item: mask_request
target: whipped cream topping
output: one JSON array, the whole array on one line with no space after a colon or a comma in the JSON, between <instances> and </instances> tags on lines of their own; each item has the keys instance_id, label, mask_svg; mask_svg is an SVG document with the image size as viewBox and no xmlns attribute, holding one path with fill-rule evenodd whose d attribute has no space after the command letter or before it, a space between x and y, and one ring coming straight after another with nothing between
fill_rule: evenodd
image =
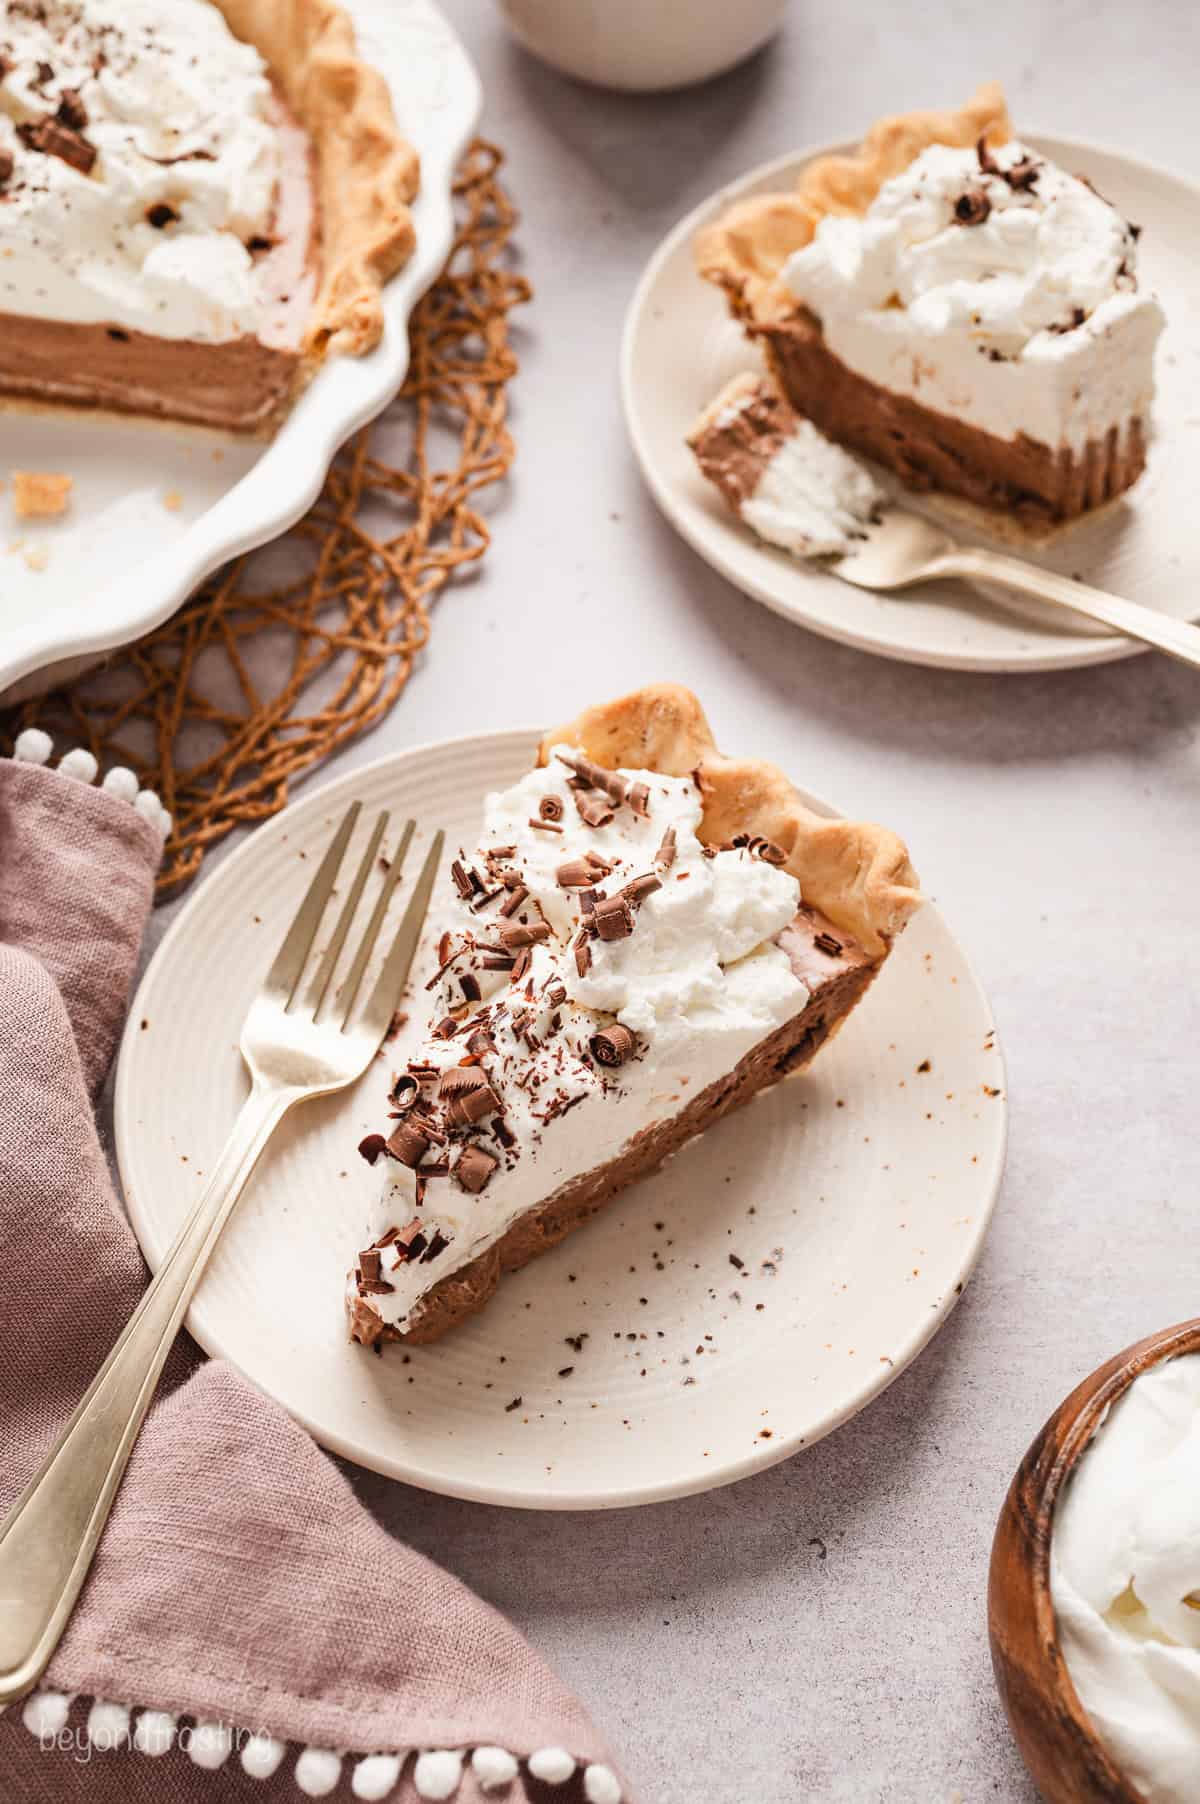
<instances>
[{"instance_id":1,"label":"whipped cream topping","mask_svg":"<svg viewBox=\"0 0 1200 1804\"><path fill-rule=\"evenodd\" d=\"M1076 1691L1115 1760L1143 1795L1157 1804L1200 1804L1200 1356L1192 1353L1151 1368L1130 1386L1097 1432L1058 1504L1051 1542L1051 1585L1063 1654Z\"/></svg>"},{"instance_id":2,"label":"whipped cream topping","mask_svg":"<svg viewBox=\"0 0 1200 1804\"><path fill-rule=\"evenodd\" d=\"M1153 391L1152 354L1163 320L1157 300L1137 291L1137 230L1087 184L1014 141L993 151L933 145L884 185L864 215L824 217L809 245L792 255L782 272L785 284L821 321L827 344L848 366L879 383L1008 438L1022 432L1050 444L1081 444L1147 409Z\"/></svg>"},{"instance_id":3,"label":"whipped cream topping","mask_svg":"<svg viewBox=\"0 0 1200 1804\"><path fill-rule=\"evenodd\" d=\"M388 1142L375 1135L360 1150L385 1168L358 1268L359 1291L386 1322L404 1327L426 1290L497 1241L516 1219L573 1179L616 1156L642 1130L678 1110L805 1005L809 993L777 939L794 919L800 899L797 880L769 860L774 850L754 842L708 855L696 835L703 807L695 782L644 771L599 772L563 746L547 764L487 801L478 850L460 853L450 869L449 898L433 929L440 967L431 984L433 1034L398 1044L408 1056L397 1068Z\"/></svg>"},{"instance_id":4,"label":"whipped cream topping","mask_svg":"<svg viewBox=\"0 0 1200 1804\"><path fill-rule=\"evenodd\" d=\"M794 428L765 463L751 494L740 503L741 517L760 538L803 558L847 553L886 495L862 463L827 438L809 419L797 418ZM716 416L717 429L728 427L737 414L756 404L757 395L753 391L733 401Z\"/></svg>"},{"instance_id":5,"label":"whipped cream topping","mask_svg":"<svg viewBox=\"0 0 1200 1804\"><path fill-rule=\"evenodd\" d=\"M253 333L275 344L296 343L313 288L306 267L312 231L307 139L281 107L257 49L236 39L211 0L7 0L0 34L0 313L144 331L160 337L220 342Z\"/></svg>"}]
</instances>

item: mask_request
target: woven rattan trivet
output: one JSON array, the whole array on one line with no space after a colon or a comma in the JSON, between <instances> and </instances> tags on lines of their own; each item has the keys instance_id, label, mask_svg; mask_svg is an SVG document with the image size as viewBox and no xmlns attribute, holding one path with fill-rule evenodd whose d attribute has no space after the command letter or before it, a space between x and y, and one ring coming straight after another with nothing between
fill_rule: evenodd
<instances>
[{"instance_id":1,"label":"woven rattan trivet","mask_svg":"<svg viewBox=\"0 0 1200 1804\"><path fill-rule=\"evenodd\" d=\"M262 820L285 806L292 781L379 720L398 699L429 636L431 603L458 567L482 558L490 538L477 504L480 491L505 476L515 453L506 425L506 386L517 368L507 329L509 309L530 297L528 284L509 267L507 248L517 215L499 181L500 152L477 140L465 156L455 182L457 237L445 271L411 316L411 367L398 401L343 449L313 510L282 540L220 571L163 627L63 690L0 715L0 741L35 723L64 745L87 745L104 766L127 765L160 794L175 820L160 878L161 890L174 889L194 877L207 851L235 826Z\"/></svg>"}]
</instances>

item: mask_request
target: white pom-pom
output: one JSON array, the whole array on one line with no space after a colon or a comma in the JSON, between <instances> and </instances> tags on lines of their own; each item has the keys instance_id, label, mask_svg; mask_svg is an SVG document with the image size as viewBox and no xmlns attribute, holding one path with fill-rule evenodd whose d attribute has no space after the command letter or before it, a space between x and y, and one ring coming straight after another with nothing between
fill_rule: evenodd
<instances>
[{"instance_id":1,"label":"white pom-pom","mask_svg":"<svg viewBox=\"0 0 1200 1804\"><path fill-rule=\"evenodd\" d=\"M573 1776L577 1763L566 1750L558 1747L549 1747L537 1751L530 1756L528 1762L529 1770L534 1777L545 1783L553 1785L563 1784Z\"/></svg>"},{"instance_id":2,"label":"white pom-pom","mask_svg":"<svg viewBox=\"0 0 1200 1804\"><path fill-rule=\"evenodd\" d=\"M129 1736L130 1722L130 1711L125 1705L97 1699L93 1703L87 1719L86 1731L89 1742L99 1752L111 1751L123 1745Z\"/></svg>"},{"instance_id":3,"label":"white pom-pom","mask_svg":"<svg viewBox=\"0 0 1200 1804\"><path fill-rule=\"evenodd\" d=\"M341 1769L341 1755L328 1750L306 1747L298 1756L295 1769L295 1781L300 1790L310 1797L325 1797L337 1787Z\"/></svg>"},{"instance_id":4,"label":"white pom-pom","mask_svg":"<svg viewBox=\"0 0 1200 1804\"><path fill-rule=\"evenodd\" d=\"M400 1756L393 1754L374 1754L361 1758L355 1766L351 1780L351 1790L354 1797L370 1801L382 1800L392 1791L399 1779L402 1761Z\"/></svg>"},{"instance_id":5,"label":"white pom-pom","mask_svg":"<svg viewBox=\"0 0 1200 1804\"><path fill-rule=\"evenodd\" d=\"M173 815L164 808L160 808L158 825L160 833L165 840L169 838L173 830Z\"/></svg>"},{"instance_id":6,"label":"white pom-pom","mask_svg":"<svg viewBox=\"0 0 1200 1804\"><path fill-rule=\"evenodd\" d=\"M500 1789L512 1783L518 1772L518 1762L508 1750L492 1746L476 1748L471 1757L471 1766L484 1792Z\"/></svg>"},{"instance_id":7,"label":"white pom-pom","mask_svg":"<svg viewBox=\"0 0 1200 1804\"><path fill-rule=\"evenodd\" d=\"M261 1779L270 1778L278 1768L286 1752L286 1743L264 1733L256 1733L249 1738L242 1748L240 1758L243 1769L250 1777Z\"/></svg>"},{"instance_id":8,"label":"white pom-pom","mask_svg":"<svg viewBox=\"0 0 1200 1804\"><path fill-rule=\"evenodd\" d=\"M25 1700L22 1717L25 1728L40 1740L51 1740L59 1734L66 1724L73 1695L52 1689L37 1690Z\"/></svg>"},{"instance_id":9,"label":"white pom-pom","mask_svg":"<svg viewBox=\"0 0 1200 1804\"><path fill-rule=\"evenodd\" d=\"M76 748L66 754L60 761L57 768L60 774L87 784L93 783L98 773L98 763L93 754L82 748Z\"/></svg>"},{"instance_id":10,"label":"white pom-pom","mask_svg":"<svg viewBox=\"0 0 1200 1804\"><path fill-rule=\"evenodd\" d=\"M168 1752L175 1742L176 1718L170 1713L157 1710L145 1710L139 1717L135 1726L133 1739L135 1748L140 1752L151 1757L158 1757Z\"/></svg>"},{"instance_id":11,"label":"white pom-pom","mask_svg":"<svg viewBox=\"0 0 1200 1804\"><path fill-rule=\"evenodd\" d=\"M109 770L103 779L102 786L103 790L124 801L133 803L138 792L138 780L134 772L126 767L116 766Z\"/></svg>"},{"instance_id":12,"label":"white pom-pom","mask_svg":"<svg viewBox=\"0 0 1200 1804\"><path fill-rule=\"evenodd\" d=\"M459 1752L447 1750L433 1750L420 1753L414 1769L413 1783L418 1795L424 1799L437 1801L449 1799L457 1789L461 1778L462 1756Z\"/></svg>"},{"instance_id":13,"label":"white pom-pom","mask_svg":"<svg viewBox=\"0 0 1200 1804\"><path fill-rule=\"evenodd\" d=\"M610 1768L602 1764L591 1764L586 1767L583 1778L584 1795L589 1804L622 1804L622 1791L619 1781Z\"/></svg>"},{"instance_id":14,"label":"white pom-pom","mask_svg":"<svg viewBox=\"0 0 1200 1804\"><path fill-rule=\"evenodd\" d=\"M139 790L134 800L134 805L138 812L153 826L157 826L163 811L161 802L156 792L149 789Z\"/></svg>"},{"instance_id":15,"label":"white pom-pom","mask_svg":"<svg viewBox=\"0 0 1200 1804\"><path fill-rule=\"evenodd\" d=\"M224 1764L232 1748L232 1734L229 1724L207 1721L195 1723L188 1739L188 1753L193 1763L204 1770L215 1771Z\"/></svg>"},{"instance_id":16,"label":"white pom-pom","mask_svg":"<svg viewBox=\"0 0 1200 1804\"><path fill-rule=\"evenodd\" d=\"M15 742L14 755L17 760L42 765L48 763L53 751L53 742L50 736L42 730L30 727L20 733Z\"/></svg>"}]
</instances>

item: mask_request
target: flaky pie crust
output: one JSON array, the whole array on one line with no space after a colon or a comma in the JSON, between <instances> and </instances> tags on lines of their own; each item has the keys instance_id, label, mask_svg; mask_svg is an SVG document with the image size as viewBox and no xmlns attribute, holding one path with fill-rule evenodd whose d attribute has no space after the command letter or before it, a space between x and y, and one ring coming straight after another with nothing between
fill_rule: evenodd
<instances>
[{"instance_id":1,"label":"flaky pie crust","mask_svg":"<svg viewBox=\"0 0 1200 1804\"><path fill-rule=\"evenodd\" d=\"M575 745L594 762L608 768L647 769L671 776L695 775L705 804L699 834L706 844L724 844L741 832L771 840L786 853L786 868L800 882L802 898L849 934L873 957L882 957L921 901L918 880L902 840L883 826L821 817L806 805L782 770L767 762L726 758L719 752L699 701L688 689L675 684L655 684L586 711L544 737L538 759L544 765L557 744Z\"/></svg>"},{"instance_id":2,"label":"flaky pie crust","mask_svg":"<svg viewBox=\"0 0 1200 1804\"><path fill-rule=\"evenodd\" d=\"M265 59L291 111L310 136L315 151L315 180L320 230L320 279L304 345L305 361L314 365L328 352L362 355L379 341L383 328L382 287L411 257L416 239L409 206L419 187L418 156L399 131L385 79L359 55L351 21L335 0L214 0L234 35L256 47Z\"/></svg>"},{"instance_id":3,"label":"flaky pie crust","mask_svg":"<svg viewBox=\"0 0 1200 1804\"><path fill-rule=\"evenodd\" d=\"M780 278L788 258L811 241L821 219L828 215L862 215L885 183L934 143L966 148L984 137L992 147L1006 142L1013 133L1001 85L985 83L963 107L948 111L925 110L884 118L871 127L856 153L818 158L803 169L793 192L756 195L736 203L697 236L694 249L699 273L725 289L734 313L758 324L771 324L796 311L797 302Z\"/></svg>"}]
</instances>

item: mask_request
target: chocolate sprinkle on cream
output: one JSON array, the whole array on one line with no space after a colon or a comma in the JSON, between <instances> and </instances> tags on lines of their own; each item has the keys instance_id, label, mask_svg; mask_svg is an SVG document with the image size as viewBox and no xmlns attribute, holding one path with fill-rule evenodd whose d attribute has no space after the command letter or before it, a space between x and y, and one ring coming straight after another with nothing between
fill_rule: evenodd
<instances>
[{"instance_id":1,"label":"chocolate sprinkle on cream","mask_svg":"<svg viewBox=\"0 0 1200 1804\"><path fill-rule=\"evenodd\" d=\"M593 914L598 936L602 941L613 942L630 936L634 929L634 918L632 908L625 895L597 900Z\"/></svg>"},{"instance_id":2,"label":"chocolate sprinkle on cream","mask_svg":"<svg viewBox=\"0 0 1200 1804\"><path fill-rule=\"evenodd\" d=\"M402 1121L393 1131L387 1142L387 1148L403 1165L415 1170L429 1149L430 1139L414 1122Z\"/></svg>"},{"instance_id":3,"label":"chocolate sprinkle on cream","mask_svg":"<svg viewBox=\"0 0 1200 1804\"><path fill-rule=\"evenodd\" d=\"M28 148L63 161L85 175L90 174L98 154L96 147L80 134L50 117L17 125L17 135Z\"/></svg>"},{"instance_id":4,"label":"chocolate sprinkle on cream","mask_svg":"<svg viewBox=\"0 0 1200 1804\"><path fill-rule=\"evenodd\" d=\"M452 1175L463 1190L471 1194L479 1194L486 1186L500 1161L478 1144L470 1143L464 1147L453 1169Z\"/></svg>"},{"instance_id":5,"label":"chocolate sprinkle on cream","mask_svg":"<svg viewBox=\"0 0 1200 1804\"><path fill-rule=\"evenodd\" d=\"M564 805L560 797L549 794L544 796L539 803L539 815L543 821L560 822L564 819Z\"/></svg>"},{"instance_id":6,"label":"chocolate sprinkle on cream","mask_svg":"<svg viewBox=\"0 0 1200 1804\"><path fill-rule=\"evenodd\" d=\"M607 1068L617 1068L624 1064L635 1052L637 1043L635 1034L622 1023L615 1022L611 1026L596 1033L589 1042L591 1054L598 1064Z\"/></svg>"},{"instance_id":7,"label":"chocolate sprinkle on cream","mask_svg":"<svg viewBox=\"0 0 1200 1804\"><path fill-rule=\"evenodd\" d=\"M501 928L499 936L502 944L506 950L513 950L549 940L551 932L549 925L543 921L530 924L518 923Z\"/></svg>"},{"instance_id":8,"label":"chocolate sprinkle on cream","mask_svg":"<svg viewBox=\"0 0 1200 1804\"><path fill-rule=\"evenodd\" d=\"M0 192L3 192L10 182L14 168L14 160L13 153L5 149L0 148Z\"/></svg>"},{"instance_id":9,"label":"chocolate sprinkle on cream","mask_svg":"<svg viewBox=\"0 0 1200 1804\"><path fill-rule=\"evenodd\" d=\"M954 215L957 222L965 226L974 226L984 223L990 215L991 204L986 193L981 189L974 189L966 192L955 202Z\"/></svg>"},{"instance_id":10,"label":"chocolate sprinkle on cream","mask_svg":"<svg viewBox=\"0 0 1200 1804\"><path fill-rule=\"evenodd\" d=\"M833 957L838 956L843 950L843 944L827 931L823 930L814 936L813 945L828 956Z\"/></svg>"},{"instance_id":11,"label":"chocolate sprinkle on cream","mask_svg":"<svg viewBox=\"0 0 1200 1804\"><path fill-rule=\"evenodd\" d=\"M60 123L72 130L80 132L85 130L89 122L87 110L79 91L72 88L66 88L61 91L55 117Z\"/></svg>"},{"instance_id":12,"label":"chocolate sprinkle on cream","mask_svg":"<svg viewBox=\"0 0 1200 1804\"><path fill-rule=\"evenodd\" d=\"M662 888L661 879L653 873L646 873L629 881L624 887L624 894L634 906L637 906L650 895Z\"/></svg>"},{"instance_id":13,"label":"chocolate sprinkle on cream","mask_svg":"<svg viewBox=\"0 0 1200 1804\"><path fill-rule=\"evenodd\" d=\"M668 870L675 861L677 850L676 834L674 827L667 827L654 860Z\"/></svg>"}]
</instances>

